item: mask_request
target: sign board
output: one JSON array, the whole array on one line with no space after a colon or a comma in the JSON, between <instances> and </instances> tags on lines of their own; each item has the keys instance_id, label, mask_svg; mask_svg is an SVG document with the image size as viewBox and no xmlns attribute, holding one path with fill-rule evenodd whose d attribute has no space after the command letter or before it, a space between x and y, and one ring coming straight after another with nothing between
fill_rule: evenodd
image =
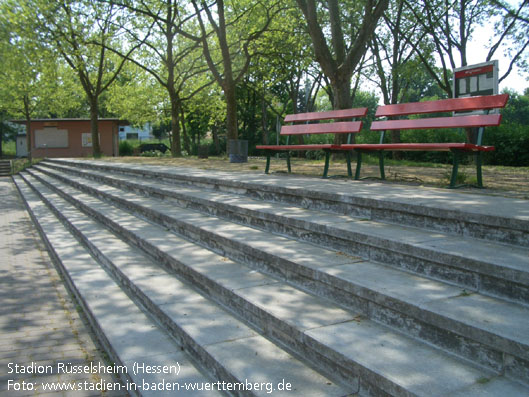
<instances>
[{"instance_id":1,"label":"sign board","mask_svg":"<svg viewBox=\"0 0 529 397\"><path fill-rule=\"evenodd\" d=\"M82 147L92 147L92 137L91 133L82 133Z\"/></svg>"},{"instance_id":2,"label":"sign board","mask_svg":"<svg viewBox=\"0 0 529 397\"><path fill-rule=\"evenodd\" d=\"M498 60L487 62L454 69L454 81L453 92L455 98L464 97L486 95L493 95L498 94Z\"/></svg>"},{"instance_id":3,"label":"sign board","mask_svg":"<svg viewBox=\"0 0 529 397\"><path fill-rule=\"evenodd\" d=\"M87 133L82 133L82 147L92 147L92 136L91 132ZM101 142L101 134L99 134L99 142Z\"/></svg>"}]
</instances>

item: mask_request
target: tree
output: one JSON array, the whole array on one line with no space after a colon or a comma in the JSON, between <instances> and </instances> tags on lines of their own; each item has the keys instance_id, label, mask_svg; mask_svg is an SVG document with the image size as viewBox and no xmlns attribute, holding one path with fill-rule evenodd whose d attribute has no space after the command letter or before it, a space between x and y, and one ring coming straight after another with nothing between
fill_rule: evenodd
<instances>
[{"instance_id":1,"label":"tree","mask_svg":"<svg viewBox=\"0 0 529 397\"><path fill-rule=\"evenodd\" d=\"M0 9L0 51L2 62L2 68L0 68L0 110L9 114L13 117L21 117L26 120L26 137L28 157L31 158L32 150L31 133L31 120L36 116L45 116L51 113L60 114L79 104L72 94L71 77L49 50L38 38L35 33L25 21L23 8L17 4L8 2L3 2Z\"/></svg>"},{"instance_id":2,"label":"tree","mask_svg":"<svg viewBox=\"0 0 529 397\"><path fill-rule=\"evenodd\" d=\"M305 18L307 29L312 41L315 57L325 75L329 80L333 93L335 109L345 109L351 107L352 100L351 95L351 83L352 75L364 57L369 43L376 28L378 21L388 6L389 0L368 0L361 2L340 2L336 0L329 0L318 2L314 0L296 0ZM337 136L337 143L341 143L345 136ZM324 32L330 32L330 36Z\"/></svg>"},{"instance_id":3,"label":"tree","mask_svg":"<svg viewBox=\"0 0 529 397\"><path fill-rule=\"evenodd\" d=\"M165 89L149 74L144 70L131 62L127 62L116 81L107 91L102 104L107 112L113 115L118 115L134 125L138 126L142 126L155 120L168 120L170 125L170 106Z\"/></svg>"},{"instance_id":4,"label":"tree","mask_svg":"<svg viewBox=\"0 0 529 397\"><path fill-rule=\"evenodd\" d=\"M141 49L132 56L121 53L119 55L126 58L151 75L158 84L165 90L169 100L169 112L171 120L171 151L173 156L181 156L182 151L181 140L181 116L183 102L189 99L212 82L201 79L199 85L196 84L197 76L208 70L202 59L197 40L190 40L187 33L189 29L193 29L191 21L192 17L183 3L177 0L156 1L144 0L140 0L133 2L123 2L115 3L134 14L134 23L132 28L127 29L129 40L141 44Z\"/></svg>"},{"instance_id":5,"label":"tree","mask_svg":"<svg viewBox=\"0 0 529 397\"><path fill-rule=\"evenodd\" d=\"M209 5L204 1L191 0L200 29L200 36L188 35L188 37L199 42L208 66L215 79L224 92L226 104L227 139L238 139L237 105L236 86L243 78L247 72L251 61L255 54L253 45L267 30L274 17L280 12L279 2L270 2L262 0L244 1L234 1L226 4L224 0L217 0Z\"/></svg>"},{"instance_id":6,"label":"tree","mask_svg":"<svg viewBox=\"0 0 529 397\"><path fill-rule=\"evenodd\" d=\"M263 143L268 144L270 137L270 131L276 123L276 119L284 117L287 112L292 113L312 111L314 103L313 99L321 85L321 73L314 71L314 77L311 76L315 63L313 59L310 38L304 32L304 26L299 8L295 7L290 7L274 18L267 30L259 41L256 55L252 60L247 77L244 81L243 89L252 91L255 96L255 108L252 110L254 114L258 112L257 106L260 101L260 122L263 133L262 138ZM297 137L302 144L303 135ZM253 140L257 142L257 137Z\"/></svg>"},{"instance_id":7,"label":"tree","mask_svg":"<svg viewBox=\"0 0 529 397\"><path fill-rule=\"evenodd\" d=\"M412 46L432 77L449 97L453 97L451 72L456 68L466 66L468 62L468 46L477 27L482 26L486 20L495 26L489 42L489 50L482 61L489 61L502 49L510 54L510 64L505 73L498 78L500 82L510 74L515 63L521 62L524 53L529 46L528 23L529 0L523 0L517 8L512 8L497 0L457 0L453 2L446 0L424 0L420 2L410 2L406 0L407 7L414 14L414 20L423 30L434 47L435 57L430 57L431 50L424 51L424 47L420 46L401 29L400 34ZM436 67L439 62L440 68Z\"/></svg>"},{"instance_id":8,"label":"tree","mask_svg":"<svg viewBox=\"0 0 529 397\"><path fill-rule=\"evenodd\" d=\"M370 44L370 49L374 59L373 66L374 74L377 78L375 81L381 91L384 105L410 101L409 94L414 87L414 83L424 69L413 48L420 47L423 51L423 56L428 58L428 51L432 47L424 43L425 33L419 29L411 13L405 6L405 0L398 0L391 3L383 16L384 24L376 31ZM400 130L393 130L391 134L391 142L400 143ZM401 157L401 152L393 152L394 159ZM401 31L405 34L409 41L404 40ZM413 40L413 46L407 42Z\"/></svg>"},{"instance_id":9,"label":"tree","mask_svg":"<svg viewBox=\"0 0 529 397\"><path fill-rule=\"evenodd\" d=\"M529 65L527 62L526 52L529 46L529 0L522 0L517 8L503 1L497 0L490 0L496 7L496 15L500 15L500 20L495 26L496 37L491 39L490 48L486 60L488 61L492 59L494 55L502 46L507 47L506 50L510 58L510 63L505 73L498 78L500 82L508 76L512 72L514 63L518 65L527 72L529 72ZM504 45L507 40L508 44Z\"/></svg>"},{"instance_id":10,"label":"tree","mask_svg":"<svg viewBox=\"0 0 529 397\"><path fill-rule=\"evenodd\" d=\"M42 42L51 43L53 50L58 53L75 73L83 89L89 104L90 112L92 144L94 157L100 157L101 153L99 141L98 125L100 96L112 85L123 68L125 60L106 50L110 46L121 46L124 42L118 42L119 30L116 20L125 16L119 14L119 9L110 4L105 4L95 0L71 0L55 3L42 0L34 0L28 3L24 16L28 25L36 23ZM140 44L135 44L125 52L130 55Z\"/></svg>"},{"instance_id":11,"label":"tree","mask_svg":"<svg viewBox=\"0 0 529 397\"><path fill-rule=\"evenodd\" d=\"M2 157L3 149L3 142L13 140L16 136L17 131L14 127L7 123L9 117L6 111L0 110L0 158Z\"/></svg>"}]
</instances>

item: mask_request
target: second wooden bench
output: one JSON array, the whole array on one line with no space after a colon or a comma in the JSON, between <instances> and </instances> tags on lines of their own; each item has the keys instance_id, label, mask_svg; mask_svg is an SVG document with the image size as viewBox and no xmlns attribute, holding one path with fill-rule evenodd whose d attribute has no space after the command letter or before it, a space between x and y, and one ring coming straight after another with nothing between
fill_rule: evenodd
<instances>
[{"instance_id":1,"label":"second wooden bench","mask_svg":"<svg viewBox=\"0 0 529 397\"><path fill-rule=\"evenodd\" d=\"M504 108L508 99L508 94L470 97L421 102L378 106L375 117L388 119L372 122L370 131L380 131L380 140L378 144L346 144L333 146L331 150L353 150L358 154L355 179L359 179L362 162L362 153L378 153L381 179L385 179L384 164L384 151L450 151L453 155L453 165L450 183L450 189L456 187L458 169L461 157L465 155L471 155L475 156L478 187L483 187L482 178L482 152L494 151L495 147L483 145L483 136L485 127L498 126L501 121L501 114L497 113L489 114L490 110ZM447 128L460 128L464 130L473 129L473 140L469 142L431 143L384 143L385 131L423 129L444 129ZM450 113L444 117L426 117L422 116L436 113ZM467 114L479 110L481 114ZM462 115L460 112L468 113Z\"/></svg>"},{"instance_id":2,"label":"second wooden bench","mask_svg":"<svg viewBox=\"0 0 529 397\"><path fill-rule=\"evenodd\" d=\"M352 109L292 114L285 116L284 123L293 123L290 125L283 125L280 132L280 136L286 136L286 144L280 145L257 145L256 149L265 150L267 158L265 173L268 173L270 168L270 158L275 153L282 152L286 152L286 159L288 172L291 173L290 151L323 150L325 153L325 165L323 174L323 178L327 177L329 168L330 156L331 152L344 150L331 143L325 144L290 144L290 137L293 136L319 134L347 134L347 143L351 143L352 134L360 132L362 128L362 121L342 121L345 120L353 120L360 117L364 117L367 113L367 108L354 108ZM346 156L348 171L348 175L352 178L351 159L351 155L350 151L346 150ZM333 120L335 121L322 123L319 121L328 121Z\"/></svg>"}]
</instances>

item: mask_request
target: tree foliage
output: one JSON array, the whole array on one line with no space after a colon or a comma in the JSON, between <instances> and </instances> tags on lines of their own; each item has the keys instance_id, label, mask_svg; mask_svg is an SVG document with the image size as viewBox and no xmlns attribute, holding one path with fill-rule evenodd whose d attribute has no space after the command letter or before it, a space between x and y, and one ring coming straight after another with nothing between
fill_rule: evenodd
<instances>
[{"instance_id":1,"label":"tree foliage","mask_svg":"<svg viewBox=\"0 0 529 397\"><path fill-rule=\"evenodd\" d=\"M75 94L78 88L72 79L72 75L55 57L52 51L41 41L36 33L26 22L26 9L19 4L10 2L0 3L0 51L2 62L0 70L0 110L9 114L13 117L26 120L27 152L31 158L32 146L29 132L32 118L43 117L53 114L63 114L80 105L80 98Z\"/></svg>"},{"instance_id":2,"label":"tree foliage","mask_svg":"<svg viewBox=\"0 0 529 397\"><path fill-rule=\"evenodd\" d=\"M277 128L285 114L368 105L371 117L378 103L395 103L452 96L453 69L471 63L486 61L505 53L510 64L502 64L500 80L511 73L515 65L528 72L527 55L529 44L529 0L508 1L504 0L271 0L68 0L60 2L41 0L1 0L0 29L0 110L12 117L27 119L28 125L33 117L91 117L95 156L98 151L97 118L109 116L124 118L139 126L149 122L162 134L167 132L173 156L195 153L200 145L209 142L211 152L222 153L228 139L247 138L251 152L255 144L277 142ZM503 121L523 138L527 133L526 120L518 114L526 110L521 104L526 96L516 93L511 99L513 107L505 110ZM487 25L490 38L483 59L468 59L471 42ZM502 145L491 161L505 161L501 154L506 148ZM359 141L369 141L373 137L360 134ZM394 142L402 138L393 134Z\"/></svg>"}]
</instances>

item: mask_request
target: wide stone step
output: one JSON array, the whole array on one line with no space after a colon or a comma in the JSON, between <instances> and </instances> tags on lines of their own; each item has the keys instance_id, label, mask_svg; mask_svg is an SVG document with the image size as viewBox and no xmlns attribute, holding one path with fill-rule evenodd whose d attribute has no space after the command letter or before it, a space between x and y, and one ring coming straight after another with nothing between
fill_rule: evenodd
<instances>
[{"instance_id":1,"label":"wide stone step","mask_svg":"<svg viewBox=\"0 0 529 397\"><path fill-rule=\"evenodd\" d=\"M377 261L399 266L407 270L422 273L430 277L446 280L468 289L505 297L525 303L529 302L529 249L488 242L470 238L453 237L444 233L430 232L416 228L393 225L308 209L277 203L264 202L239 195L190 187L177 186L173 183L130 176L112 175L94 170L86 171L78 168L53 165L57 169L122 188L161 198L176 200L180 206L197 209L204 212L279 233L283 233L318 244L362 256ZM49 168L40 168L49 172Z\"/></svg>"},{"instance_id":2,"label":"wide stone step","mask_svg":"<svg viewBox=\"0 0 529 397\"><path fill-rule=\"evenodd\" d=\"M161 203L154 215L151 211L143 214L147 217L160 218L159 212L166 214L172 213L177 220L160 220L168 225L173 221L173 226L183 234L226 252L231 248L230 256L244 261L248 260L272 272L276 271L284 277L321 295L330 297L341 304L361 310L365 315L456 353L501 371L505 368L516 376L527 377L529 335L528 310L518 305L428 280L338 252L325 250L309 245L303 245L278 236L274 236L207 217L199 217L193 212L177 211L172 205ZM512 366L510 354L521 359ZM140 198L138 204L140 212L144 208ZM119 190L113 197L123 197ZM270 263L276 264L270 270ZM147 207L156 207L150 203ZM477 340L481 345L475 346Z\"/></svg>"},{"instance_id":3,"label":"wide stone step","mask_svg":"<svg viewBox=\"0 0 529 397\"><path fill-rule=\"evenodd\" d=\"M140 251L126 243L32 178L25 176L28 182L61 220L66 223L79 240L89 247L90 253L101 261L127 291L139 300L144 307L162 324L189 354L220 381L235 385L259 384L262 389L249 395L269 395L271 387L277 395L289 394L293 392L309 396L344 396L352 393L338 386L264 338L218 305L206 299L175 276L154 263ZM280 391L281 385L291 390ZM240 356L234 360L234 352L238 352ZM268 365L271 360L275 366Z\"/></svg>"},{"instance_id":4,"label":"wide stone step","mask_svg":"<svg viewBox=\"0 0 529 397\"><path fill-rule=\"evenodd\" d=\"M71 165L79 167L129 175L135 174L145 178L185 183L217 190L233 192L271 201L288 203L303 207L336 212L342 214L352 215L371 220L405 224L422 228L529 247L529 216L528 201L501 197L485 196L461 193L444 189L430 189L353 181L325 180L303 177L289 177L204 170L181 167L110 163L101 161L91 161L67 159L52 159L53 163Z\"/></svg>"},{"instance_id":5,"label":"wide stone step","mask_svg":"<svg viewBox=\"0 0 529 397\"><path fill-rule=\"evenodd\" d=\"M356 258L266 233L175 207L162 201L143 197L108 186L90 187L99 194L123 203L144 216L162 221L165 226L189 232L187 236L214 246L220 252L229 251L230 242L237 241L238 245L229 256L257 266L328 297L335 298L340 304L359 311L362 315L387 324L477 362L513 376L525 378L527 373L528 331L527 310L518 305L477 295L469 295L463 290L373 263L366 263ZM123 225L124 214L115 209L109 208L109 214L103 216L100 221L115 224L116 229L161 258L178 267L177 254L149 242L143 231L149 227L136 220ZM49 177L35 173L40 178L61 191L68 197L75 197L79 201L82 193ZM105 204L99 202L90 204L90 199L86 198L86 210L96 217ZM213 270L206 268L203 276L191 276L199 279L198 283L210 285L206 275ZM238 277L235 269L229 268L222 278ZM192 250L184 251L186 257L192 257ZM182 224L175 227L171 224L171 220ZM222 290L219 295L230 295ZM483 312L490 312L487 317L483 317Z\"/></svg>"},{"instance_id":6,"label":"wide stone step","mask_svg":"<svg viewBox=\"0 0 529 397\"><path fill-rule=\"evenodd\" d=\"M191 359L183 353L181 347L163 331L138 307L130 299L102 267L72 235L20 177L13 178L48 249L62 273L70 289L83 309L99 339L115 367L114 373L123 381L122 387L116 390L144 396L156 396L169 394L152 390L152 385L166 382L172 385L176 383L183 385L201 384L211 381L199 371ZM135 362L154 368L168 367L172 373L162 374L143 371L134 371ZM204 391L188 391L185 395L196 396L205 396ZM207 395L215 395L215 392L209 392Z\"/></svg>"},{"instance_id":7,"label":"wide stone step","mask_svg":"<svg viewBox=\"0 0 529 397\"><path fill-rule=\"evenodd\" d=\"M444 233L430 232L416 228L393 225L276 203L264 202L239 195L190 187L176 186L172 183L116 174L112 175L95 170L85 171L75 167L53 165L57 170L70 173L125 189L156 197L176 200L180 206L192 208L241 223L292 236L320 245L326 246L376 261L396 266L434 278L448 281L469 290L503 297L524 303L529 303L529 249L468 238L455 237ZM53 175L53 171L45 166L38 168Z\"/></svg>"}]
</instances>

